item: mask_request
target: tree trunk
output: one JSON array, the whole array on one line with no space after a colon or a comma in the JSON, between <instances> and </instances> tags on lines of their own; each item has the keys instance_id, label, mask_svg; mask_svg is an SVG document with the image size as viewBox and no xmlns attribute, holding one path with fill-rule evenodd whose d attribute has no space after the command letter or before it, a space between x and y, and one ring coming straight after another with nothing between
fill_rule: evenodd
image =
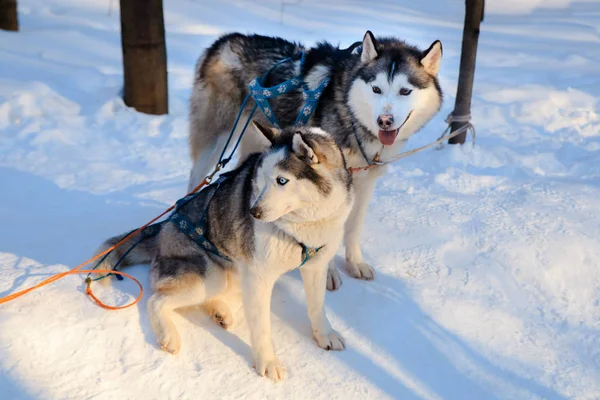
<instances>
[{"instance_id":1,"label":"tree trunk","mask_svg":"<svg viewBox=\"0 0 600 400\"><path fill-rule=\"evenodd\" d=\"M121 35L123 56L124 78L124 98L125 104L141 112L152 114L168 114L168 102L165 35L162 0L120 0L121 16Z\"/></svg>"},{"instance_id":2,"label":"tree trunk","mask_svg":"<svg viewBox=\"0 0 600 400\"><path fill-rule=\"evenodd\" d=\"M484 4L484 0L466 0L466 8L462 44L460 67L457 93L453 115L456 116L470 115L471 100L476 60L480 23L483 19ZM466 131L448 140L450 144L464 144L466 137ZM456 121L451 124L451 132L456 130L468 123L461 121Z\"/></svg>"},{"instance_id":3,"label":"tree trunk","mask_svg":"<svg viewBox=\"0 0 600 400\"><path fill-rule=\"evenodd\" d=\"M19 27L18 21L17 6L17 0L0 0L0 29L10 31L18 31Z\"/></svg>"}]
</instances>

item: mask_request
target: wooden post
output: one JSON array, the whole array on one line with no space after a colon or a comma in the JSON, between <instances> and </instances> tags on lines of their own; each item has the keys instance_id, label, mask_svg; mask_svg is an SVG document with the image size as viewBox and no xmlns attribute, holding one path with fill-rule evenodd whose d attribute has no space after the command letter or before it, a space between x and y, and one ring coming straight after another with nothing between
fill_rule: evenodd
<instances>
[{"instance_id":1,"label":"wooden post","mask_svg":"<svg viewBox=\"0 0 600 400\"><path fill-rule=\"evenodd\" d=\"M477 50L478 40L480 28L480 23L483 19L484 5L484 0L466 0L466 9L463 33L460 67L457 93L453 115L457 116L468 115L470 111ZM466 139L466 131L448 140L448 144L463 144ZM461 121L456 121L451 123L451 132L454 131L467 124L467 122Z\"/></svg>"},{"instance_id":2,"label":"wooden post","mask_svg":"<svg viewBox=\"0 0 600 400\"><path fill-rule=\"evenodd\" d=\"M124 100L127 105L141 112L152 114L168 114L168 102L165 35L162 0L120 0L121 16L121 33L124 74Z\"/></svg>"},{"instance_id":3,"label":"wooden post","mask_svg":"<svg viewBox=\"0 0 600 400\"><path fill-rule=\"evenodd\" d=\"M17 9L17 0L0 0L0 29L10 31L18 31L19 29Z\"/></svg>"}]
</instances>

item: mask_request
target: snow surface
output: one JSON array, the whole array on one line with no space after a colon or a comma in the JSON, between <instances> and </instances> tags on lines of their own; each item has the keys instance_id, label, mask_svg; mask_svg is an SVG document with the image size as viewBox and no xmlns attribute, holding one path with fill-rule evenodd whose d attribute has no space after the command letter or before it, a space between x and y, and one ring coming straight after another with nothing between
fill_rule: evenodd
<instances>
[{"instance_id":1,"label":"snow surface","mask_svg":"<svg viewBox=\"0 0 600 400\"><path fill-rule=\"evenodd\" d=\"M363 241L366 259L378 269L374 283L345 278L341 291L327 294L327 309L333 324L347 339L345 352L324 352L312 342L299 273L290 273L277 284L273 301L273 334L277 354L288 369L288 379L277 385L255 375L242 311L230 333L222 330L197 311L187 311L176 318L184 346L178 357L160 351L149 328L145 304L119 312L104 312L85 297L81 277L72 276L0 308L0 399L121 399L254 398L321 399L381 398L478 399L600 399L600 41L600 4L596 1L547 0L489 1L482 26L473 107L478 145L430 150L397 163L379 185L369 208ZM196 57L221 33L235 30L285 36L310 44L324 37L348 46L371 28L377 35L397 35L425 48L438 37L444 44L444 56L440 73L447 100L439 116L408 143L410 148L436 139L444 128L443 118L452 110L457 79L464 8L462 1L425 0L420 2L312 0L286 5L282 18L280 1L165 1L171 114L167 116L145 116L125 107L119 96L122 84L118 7L116 0L19 0L21 33L0 32L0 297L32 285L51 274L71 268L90 256L104 238L141 225L184 194L190 164L187 145L187 105ZM122 282L95 292L114 304L124 304L138 294L132 282ZM130 269L148 287L147 266Z\"/></svg>"}]
</instances>

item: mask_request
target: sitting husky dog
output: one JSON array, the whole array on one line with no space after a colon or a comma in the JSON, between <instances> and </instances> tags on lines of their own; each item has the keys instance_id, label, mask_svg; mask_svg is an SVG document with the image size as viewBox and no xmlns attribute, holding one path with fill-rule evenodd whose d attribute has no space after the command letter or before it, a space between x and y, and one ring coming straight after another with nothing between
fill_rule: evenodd
<instances>
[{"instance_id":1,"label":"sitting husky dog","mask_svg":"<svg viewBox=\"0 0 600 400\"><path fill-rule=\"evenodd\" d=\"M275 281L283 274L300 266L314 339L323 349L344 350L344 340L331 326L325 314L324 304L327 264L333 257L342 240L344 224L352 208L354 194L351 175L347 168L342 152L329 135L317 128L286 129L280 132L254 124L273 145L268 151L252 155L236 169L195 195L186 197L175 212L181 216L160 225L160 233L142 240L123 260L123 265L151 263L151 279L154 292L148 301L148 311L153 329L162 348L173 354L180 350L180 337L171 319L174 309L203 304L223 326L231 322L231 312L226 303L228 295L240 289L251 336L252 351L257 372L274 380L283 378L284 370L275 356L271 340L270 317L271 295ZM129 246L125 245L114 250L99 268L108 270L122 257ZM200 242L181 229L182 223L196 225L191 231ZM123 235L105 241L100 251L119 241Z\"/></svg>"},{"instance_id":2,"label":"sitting husky dog","mask_svg":"<svg viewBox=\"0 0 600 400\"><path fill-rule=\"evenodd\" d=\"M394 38L376 38L368 31L359 48L340 49L328 43L320 43L315 47L307 49L300 45L283 39L255 35L229 34L220 38L207 49L198 61L190 105L190 131L189 136L193 165L190 177L189 188L195 187L213 166L232 126L244 98L249 92L248 83L264 74L279 61L301 52L306 53L303 65L298 61L282 63L273 69L263 86L270 87L300 75L311 91L317 88L325 78L331 78L309 122L310 126L320 127L331 135L343 151L349 167L364 167L376 159L383 161L400 152L408 138L424 126L441 107L442 94L437 78L442 52L441 42L435 41L425 52ZM381 166L355 174L356 200L345 229L346 271L352 277L371 280L375 271L364 261L359 242L364 218L377 178L386 173L386 168ZM293 125L304 104L301 89L268 100L281 127ZM241 158L268 145L259 135L246 134L241 146ZM342 282L333 263L328 275L327 288L336 290ZM261 114L257 119L265 124L268 120ZM248 113L254 103L252 100L245 112Z\"/></svg>"}]
</instances>

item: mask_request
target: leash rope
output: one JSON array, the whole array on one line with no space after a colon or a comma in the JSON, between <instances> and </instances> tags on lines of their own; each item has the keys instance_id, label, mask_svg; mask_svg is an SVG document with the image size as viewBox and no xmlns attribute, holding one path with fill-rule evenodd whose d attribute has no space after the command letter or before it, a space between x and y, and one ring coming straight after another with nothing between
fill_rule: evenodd
<instances>
[{"instance_id":1,"label":"leash rope","mask_svg":"<svg viewBox=\"0 0 600 400\"><path fill-rule=\"evenodd\" d=\"M476 135L474 126L470 122L470 115L454 116L450 113L445 121L449 125L439 138L435 141L423 146L407 151L398 154L386 161L381 161L377 159L379 154L374 157L373 161L366 166L362 167L349 167L348 170L352 173L368 170L372 168L387 165L442 143L455 136L470 131L473 138L473 145L475 142L475 135ZM466 124L456 130L449 133L452 122L466 122ZM360 148L362 153L365 154L361 146Z\"/></svg>"},{"instance_id":2,"label":"leash rope","mask_svg":"<svg viewBox=\"0 0 600 400\"><path fill-rule=\"evenodd\" d=\"M116 248L121 246L133 236L139 233L174 209L176 205L172 205L160 214L139 228L133 231L118 242L80 264L71 270L56 274L31 287L0 298L0 305L4 304L16 299L44 286L48 285L69 275L88 273L88 278L84 281L87 285L86 289L86 293L96 304L105 309L112 310L119 310L131 307L139 302L143 295L143 288L140 282L132 276L124 272L113 270L86 270L82 269L84 266L105 256ZM111 273L121 275L131 279L140 287L140 293L136 299L131 303L123 306L110 306L105 304L93 294L91 287L92 280L89 276L90 273ZM203 187L211 182L213 177L221 168L219 164L215 167L212 173L205 177L203 181L192 190L188 195L192 194L198 191Z\"/></svg>"}]
</instances>

